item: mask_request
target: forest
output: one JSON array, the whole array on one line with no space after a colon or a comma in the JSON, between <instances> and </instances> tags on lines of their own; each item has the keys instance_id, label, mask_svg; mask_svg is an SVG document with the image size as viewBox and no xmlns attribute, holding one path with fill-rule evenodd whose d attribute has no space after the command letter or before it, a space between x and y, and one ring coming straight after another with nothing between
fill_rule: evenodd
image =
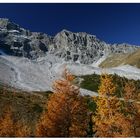
<instances>
[{"instance_id":1,"label":"forest","mask_svg":"<svg viewBox=\"0 0 140 140\"><path fill-rule=\"evenodd\" d=\"M19 90L6 86L0 86L0 109L1 107L0 116L0 137L111 137L140 137L140 81L129 80L123 77L120 77L116 75L109 75L105 73L101 75L96 75L96 74L78 77L73 75L69 72L66 69L63 74L63 78L58 80L54 81L53 88L53 92L49 91L43 92L36 92L36 91L28 93L28 92ZM80 87L84 88L89 90L98 92L98 96L82 96L80 93ZM83 79L79 86L76 82L75 82L79 78Z\"/></svg>"}]
</instances>

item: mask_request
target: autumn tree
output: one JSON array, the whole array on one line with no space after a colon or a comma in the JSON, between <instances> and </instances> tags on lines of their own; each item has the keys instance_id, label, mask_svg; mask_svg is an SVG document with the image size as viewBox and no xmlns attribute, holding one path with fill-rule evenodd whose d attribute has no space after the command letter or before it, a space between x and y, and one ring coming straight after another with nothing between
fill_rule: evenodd
<instances>
[{"instance_id":1,"label":"autumn tree","mask_svg":"<svg viewBox=\"0 0 140 140\"><path fill-rule=\"evenodd\" d=\"M131 99L132 100L136 100L137 96L137 90L135 85L134 82L130 81L131 82L126 82L124 88L124 99L127 101Z\"/></svg>"},{"instance_id":2,"label":"autumn tree","mask_svg":"<svg viewBox=\"0 0 140 140\"><path fill-rule=\"evenodd\" d=\"M14 135L14 127L12 119L12 112L10 107L6 107L5 110L5 111L0 118L0 136L3 137L13 137Z\"/></svg>"},{"instance_id":3,"label":"autumn tree","mask_svg":"<svg viewBox=\"0 0 140 140\"><path fill-rule=\"evenodd\" d=\"M36 135L42 137L85 137L87 134L86 130L87 130L89 121L87 105L84 98L81 96L80 95L79 88L74 86L72 83L74 76L73 76L66 70L65 69L64 75L64 79L58 80L54 82L54 92L51 96L47 104L47 113L46 111L43 113L39 122L37 125Z\"/></svg>"},{"instance_id":4,"label":"autumn tree","mask_svg":"<svg viewBox=\"0 0 140 140\"><path fill-rule=\"evenodd\" d=\"M136 137L140 136L140 104L138 94L138 90L135 85L134 82L130 81L132 82L129 82L125 83L124 90L124 104L125 112L130 115L132 120L132 124L131 125L133 126L134 134Z\"/></svg>"},{"instance_id":5,"label":"autumn tree","mask_svg":"<svg viewBox=\"0 0 140 140\"><path fill-rule=\"evenodd\" d=\"M26 125L20 121L14 121L12 109L13 108L7 105L5 108L3 113L1 117L0 118L0 137L29 137L31 133L30 128Z\"/></svg>"},{"instance_id":6,"label":"autumn tree","mask_svg":"<svg viewBox=\"0 0 140 140\"><path fill-rule=\"evenodd\" d=\"M95 102L96 100L97 107L96 116L93 116L93 121L95 125L94 124L93 131L95 132L95 136L98 137L128 137L132 135L131 128L131 124L130 119L125 116L121 113L121 104L120 99L118 99L115 95L116 86L113 82L113 78L111 75L103 74L101 76L101 83L99 87L99 95L98 97L94 97Z\"/></svg>"},{"instance_id":7,"label":"autumn tree","mask_svg":"<svg viewBox=\"0 0 140 140\"><path fill-rule=\"evenodd\" d=\"M23 121L17 121L14 125L14 136L17 137L30 137L31 135L31 129L29 125L28 125Z\"/></svg>"}]
</instances>

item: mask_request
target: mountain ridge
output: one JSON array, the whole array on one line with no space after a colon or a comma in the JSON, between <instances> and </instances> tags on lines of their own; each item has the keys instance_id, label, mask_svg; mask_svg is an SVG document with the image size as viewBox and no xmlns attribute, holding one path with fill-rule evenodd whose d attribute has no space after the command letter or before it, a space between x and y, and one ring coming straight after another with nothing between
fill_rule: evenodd
<instances>
[{"instance_id":1,"label":"mountain ridge","mask_svg":"<svg viewBox=\"0 0 140 140\"><path fill-rule=\"evenodd\" d=\"M23 28L6 18L0 18L0 45L1 49L7 52L8 54L16 56L21 56L26 57L33 60L46 55L47 51L48 52L65 60L65 61L69 61L76 62L84 64L91 64L101 58L102 56L107 55L111 53L130 53L136 50L140 46L125 44L127 43L119 44L108 44L105 42L99 39L94 35L89 34L85 32L79 32L75 33L67 30L68 29L64 29L56 34L55 36L51 36L45 33L39 32L32 32Z\"/></svg>"}]
</instances>

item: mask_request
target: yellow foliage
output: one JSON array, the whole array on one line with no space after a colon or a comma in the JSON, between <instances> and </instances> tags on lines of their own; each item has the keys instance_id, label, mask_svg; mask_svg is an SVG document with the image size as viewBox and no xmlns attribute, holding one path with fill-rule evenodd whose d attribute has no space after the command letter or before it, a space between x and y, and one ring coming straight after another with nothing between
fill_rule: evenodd
<instances>
[{"instance_id":1,"label":"yellow foliage","mask_svg":"<svg viewBox=\"0 0 140 140\"><path fill-rule=\"evenodd\" d=\"M114 95L116 88L115 84L113 84L113 80L112 76L106 74L102 74L104 75L101 75L101 84L99 87L99 97L96 98L95 101L97 105L97 111L95 116L93 116L93 123L94 121L93 131L96 131L95 135L98 137L127 137L132 136L131 122L129 118L125 117L120 111L120 107L121 103L119 99Z\"/></svg>"},{"instance_id":2,"label":"yellow foliage","mask_svg":"<svg viewBox=\"0 0 140 140\"><path fill-rule=\"evenodd\" d=\"M125 83L124 90L125 107L125 111L131 116L132 120L132 124L135 136L138 137L140 136L139 132L136 131L139 130L140 130L140 106L139 97L137 93L139 92L137 90L134 83L132 82L127 82L129 83Z\"/></svg>"},{"instance_id":3,"label":"yellow foliage","mask_svg":"<svg viewBox=\"0 0 140 140\"><path fill-rule=\"evenodd\" d=\"M125 82L124 91L124 99L127 100L131 99L135 100L137 96L137 93L135 85L133 82L127 82L126 84Z\"/></svg>"},{"instance_id":4,"label":"yellow foliage","mask_svg":"<svg viewBox=\"0 0 140 140\"><path fill-rule=\"evenodd\" d=\"M100 84L98 92L100 96L109 96L113 95L116 89L116 87L113 83L113 77L109 75L105 74L102 74L101 77L101 86Z\"/></svg>"}]
</instances>

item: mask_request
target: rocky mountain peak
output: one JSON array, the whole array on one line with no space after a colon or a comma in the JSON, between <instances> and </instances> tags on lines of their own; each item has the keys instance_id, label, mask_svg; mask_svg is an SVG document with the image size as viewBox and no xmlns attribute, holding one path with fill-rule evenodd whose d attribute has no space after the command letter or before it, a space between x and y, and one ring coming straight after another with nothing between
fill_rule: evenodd
<instances>
[{"instance_id":1,"label":"rocky mountain peak","mask_svg":"<svg viewBox=\"0 0 140 140\"><path fill-rule=\"evenodd\" d=\"M3 29L12 30L16 30L20 29L19 25L18 25L6 18L0 18L0 28Z\"/></svg>"},{"instance_id":2,"label":"rocky mountain peak","mask_svg":"<svg viewBox=\"0 0 140 140\"><path fill-rule=\"evenodd\" d=\"M35 59L41 56L45 56L47 52L51 53L65 60L65 61L69 61L81 63L86 64L90 64L96 61L102 57L102 56L107 55L111 53L123 53L132 52L138 48L139 47L131 45L125 44L108 44L105 42L100 40L94 35L89 34L85 32L79 32L75 33L64 29L53 37L46 35L48 34L36 32L31 32L21 27L8 19L4 18L0 18L0 49L2 49L8 53L8 54L18 56L22 56L26 57L30 59Z\"/></svg>"},{"instance_id":3,"label":"rocky mountain peak","mask_svg":"<svg viewBox=\"0 0 140 140\"><path fill-rule=\"evenodd\" d=\"M0 18L0 28L7 28L7 26L10 22L9 19L5 18Z\"/></svg>"},{"instance_id":4,"label":"rocky mountain peak","mask_svg":"<svg viewBox=\"0 0 140 140\"><path fill-rule=\"evenodd\" d=\"M66 29L62 29L64 30L60 31L60 33L72 33L72 32Z\"/></svg>"},{"instance_id":5,"label":"rocky mountain peak","mask_svg":"<svg viewBox=\"0 0 140 140\"><path fill-rule=\"evenodd\" d=\"M4 18L0 18L0 49L1 49L5 52L9 54L9 55L22 56L26 57L30 59L35 59L39 57L40 56L45 55L48 50L48 44L52 42L52 38L46 34L42 33L34 32L30 32L30 31L23 28L13 22L12 22L8 19Z\"/></svg>"}]
</instances>

